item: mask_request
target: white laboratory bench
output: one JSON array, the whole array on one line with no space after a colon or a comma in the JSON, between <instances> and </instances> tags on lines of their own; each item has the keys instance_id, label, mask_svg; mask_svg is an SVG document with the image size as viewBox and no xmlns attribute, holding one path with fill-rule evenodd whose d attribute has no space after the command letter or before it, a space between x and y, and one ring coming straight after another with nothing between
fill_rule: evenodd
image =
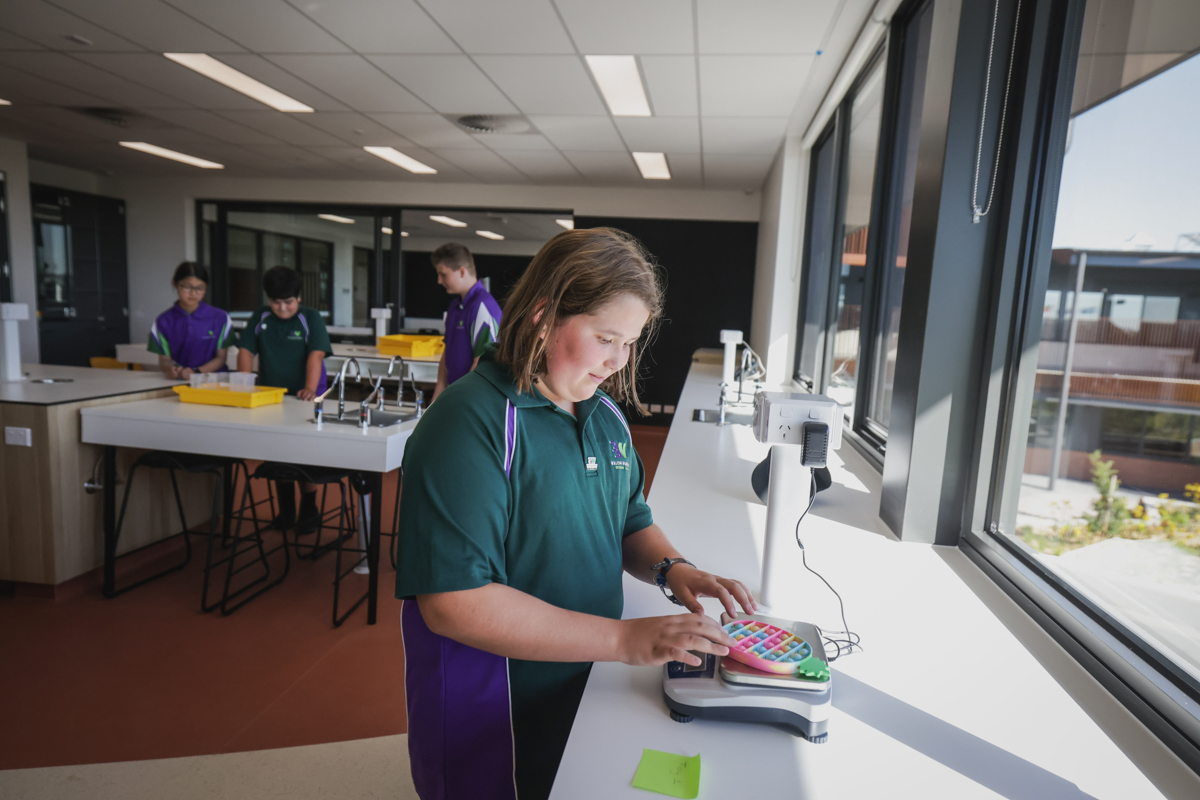
<instances>
[{"instance_id":1,"label":"white laboratory bench","mask_svg":"<svg viewBox=\"0 0 1200 800\"><path fill-rule=\"evenodd\" d=\"M106 533L111 534L115 496L115 448L136 448L350 469L364 474L370 499L368 624L376 619L380 525L382 516L382 475L400 468L405 444L418 420L412 420L385 428L367 428L328 422L318 426L312 422L313 404L287 395L280 404L244 408L185 403L173 397L82 409L81 439L84 443L105 446L104 511ZM106 555L106 587L112 582L112 556ZM337 413L328 400L325 407ZM358 404L349 404L355 413Z\"/></svg>"},{"instance_id":2,"label":"white laboratory bench","mask_svg":"<svg viewBox=\"0 0 1200 800\"><path fill-rule=\"evenodd\" d=\"M353 357L365 368L369 368L377 374L385 370L391 356L380 354L376 346L333 343L333 356L326 357L326 369L331 374L338 372L346 358ZM421 383L436 383L439 356L405 358L405 378ZM121 362L158 367L158 355L150 352L145 342L116 345L116 359ZM236 369L238 348L232 345L228 348L227 363L230 369Z\"/></svg>"},{"instance_id":3,"label":"white laboratory bench","mask_svg":"<svg viewBox=\"0 0 1200 800\"><path fill-rule=\"evenodd\" d=\"M792 798L968 798L1142 800L1164 796L1137 766L1178 777L1174 757L956 548L898 542L878 518L881 476L847 444L829 461L834 485L820 494L800 530L810 564L843 595L848 626L861 635L864 649L832 664L834 705L827 744L812 744L771 726L698 720L682 725L671 720L662 698L661 669L600 662L593 666L551 796L563 800L652 797L630 784L644 747L702 758L700 798L736 798L756 795ZM768 453L745 426L692 422L692 409L716 407L720 366L693 362L648 498L656 519L681 552L700 567L758 586L766 508L751 491L750 472ZM772 613L840 630L837 601L816 577L802 569L798 549L789 552L796 577ZM625 618L676 613L657 588L625 577ZM706 610L716 617L719 604L705 599Z\"/></svg>"}]
</instances>

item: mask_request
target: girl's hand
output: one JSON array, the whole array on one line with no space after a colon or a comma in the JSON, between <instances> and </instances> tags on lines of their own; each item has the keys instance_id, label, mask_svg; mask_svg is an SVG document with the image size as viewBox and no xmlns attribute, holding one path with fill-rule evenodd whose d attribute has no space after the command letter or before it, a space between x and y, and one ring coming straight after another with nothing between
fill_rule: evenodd
<instances>
[{"instance_id":1,"label":"girl's hand","mask_svg":"<svg viewBox=\"0 0 1200 800\"><path fill-rule=\"evenodd\" d=\"M303 401L310 401L314 399L316 395L315 389L311 389L307 388L302 389L297 392L297 398Z\"/></svg>"},{"instance_id":2,"label":"girl's hand","mask_svg":"<svg viewBox=\"0 0 1200 800\"><path fill-rule=\"evenodd\" d=\"M697 569L687 564L679 563L672 566L666 576L666 581L674 596L690 611L696 614L704 614L703 609L697 598L702 597L714 597L719 599L730 617L737 617L735 601L749 614L757 612L757 605L750 590L739 581L720 577Z\"/></svg>"},{"instance_id":3,"label":"girl's hand","mask_svg":"<svg viewBox=\"0 0 1200 800\"><path fill-rule=\"evenodd\" d=\"M735 641L715 621L701 614L684 614L680 615L622 620L618 648L618 661L637 666L658 666L673 660L699 667L703 660L689 651L726 655Z\"/></svg>"},{"instance_id":4,"label":"girl's hand","mask_svg":"<svg viewBox=\"0 0 1200 800\"><path fill-rule=\"evenodd\" d=\"M177 369L177 377L183 379L189 379L195 372L190 368L182 367Z\"/></svg>"}]
</instances>

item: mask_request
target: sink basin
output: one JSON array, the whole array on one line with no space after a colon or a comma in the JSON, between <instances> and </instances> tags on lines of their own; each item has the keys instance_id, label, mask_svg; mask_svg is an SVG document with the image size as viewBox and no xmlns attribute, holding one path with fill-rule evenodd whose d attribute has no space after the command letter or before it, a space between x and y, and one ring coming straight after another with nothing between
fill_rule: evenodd
<instances>
[{"instance_id":1,"label":"sink basin","mask_svg":"<svg viewBox=\"0 0 1200 800\"><path fill-rule=\"evenodd\" d=\"M384 428L403 423L416 418L416 411L406 411L396 412L371 409L369 427L378 428ZM337 419L336 412L331 414L328 412L324 415L323 424L330 424L359 426L359 417L358 410L356 406L352 412L349 408L342 420Z\"/></svg>"},{"instance_id":2,"label":"sink basin","mask_svg":"<svg viewBox=\"0 0 1200 800\"><path fill-rule=\"evenodd\" d=\"M694 409L693 412L692 420L696 422L711 423L717 423L721 417L718 409ZM752 424L753 414L749 413L727 412L725 418L726 424L739 424L748 425Z\"/></svg>"}]
</instances>

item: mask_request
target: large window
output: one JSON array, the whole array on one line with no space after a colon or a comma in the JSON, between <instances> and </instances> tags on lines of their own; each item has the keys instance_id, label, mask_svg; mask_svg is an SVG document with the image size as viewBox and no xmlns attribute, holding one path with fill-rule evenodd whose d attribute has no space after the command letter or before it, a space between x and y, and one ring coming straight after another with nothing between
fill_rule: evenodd
<instances>
[{"instance_id":1,"label":"large window","mask_svg":"<svg viewBox=\"0 0 1200 800\"><path fill-rule=\"evenodd\" d=\"M882 452L889 425L916 164L918 137L927 67L932 3L911 3L897 19L889 43L865 67L812 152L804 254L805 270L800 307L795 378L812 391L823 392L841 404L854 431Z\"/></svg>"}]
</instances>

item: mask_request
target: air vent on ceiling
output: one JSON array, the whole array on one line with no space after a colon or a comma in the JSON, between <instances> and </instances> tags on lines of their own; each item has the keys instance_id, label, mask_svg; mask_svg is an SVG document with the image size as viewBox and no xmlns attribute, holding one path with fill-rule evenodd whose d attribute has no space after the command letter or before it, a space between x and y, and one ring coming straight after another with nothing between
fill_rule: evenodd
<instances>
[{"instance_id":1,"label":"air vent on ceiling","mask_svg":"<svg viewBox=\"0 0 1200 800\"><path fill-rule=\"evenodd\" d=\"M100 120L120 128L163 128L171 126L161 120L149 116L133 110L109 107L75 107L70 109L75 112L92 118Z\"/></svg>"},{"instance_id":2,"label":"air vent on ceiling","mask_svg":"<svg viewBox=\"0 0 1200 800\"><path fill-rule=\"evenodd\" d=\"M527 119L519 115L501 115L473 114L456 117L452 120L461 127L472 133L481 134L497 133L510 134L528 133L533 131L533 127Z\"/></svg>"}]
</instances>

